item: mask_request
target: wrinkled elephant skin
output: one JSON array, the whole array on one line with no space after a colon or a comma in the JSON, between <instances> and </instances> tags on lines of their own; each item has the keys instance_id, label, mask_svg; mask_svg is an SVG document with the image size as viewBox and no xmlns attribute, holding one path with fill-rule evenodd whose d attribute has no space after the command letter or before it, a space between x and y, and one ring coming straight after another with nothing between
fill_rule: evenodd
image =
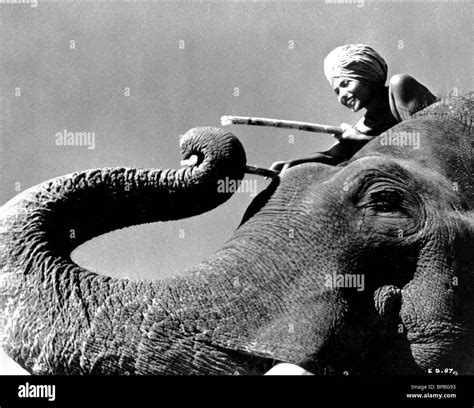
<instances>
[{"instance_id":1,"label":"wrinkled elephant skin","mask_svg":"<svg viewBox=\"0 0 474 408\"><path fill-rule=\"evenodd\" d=\"M190 131L180 143L185 159L197 155L196 165L178 170L97 169L60 177L20 193L0 209L1 259L0 292L3 349L27 371L37 374L129 374L240 374L263 373L279 362L295 364L314 374L417 374L447 368L465 375L474 371L474 277L473 258L472 113L473 95L440 101L370 142L348 162L338 166L309 163L296 166L280 174L249 206L239 227L219 251L181 277L152 281L115 279L85 270L70 259L71 251L85 241L109 231L142 223L178 219L206 212L226 201L230 195L215 191L220 179L241 180L245 170L245 154L238 140L219 129L201 128Z\"/></svg>"}]
</instances>

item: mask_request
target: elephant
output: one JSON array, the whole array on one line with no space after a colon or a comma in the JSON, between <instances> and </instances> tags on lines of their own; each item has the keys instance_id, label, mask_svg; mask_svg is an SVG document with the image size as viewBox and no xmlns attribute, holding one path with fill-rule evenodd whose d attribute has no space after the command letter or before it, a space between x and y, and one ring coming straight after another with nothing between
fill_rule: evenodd
<instances>
[{"instance_id":1,"label":"elephant","mask_svg":"<svg viewBox=\"0 0 474 408\"><path fill-rule=\"evenodd\" d=\"M1 259L0 290L1 343L6 353L31 374L174 374L189 375L264 374L278 364L291 364L317 375L414 375L439 371L466 374L474 373L474 282L473 253L472 118L473 92L463 96L443 98L369 142L350 159L336 166L319 163L304 163L281 172L252 201L235 231L218 251L182 275L152 280L116 279L87 270L71 261L70 253L87 240L113 230L139 224L180 219L209 211L225 202L233 192L217 191L219 182L226 178L237 182L245 176L246 157L243 146L232 133L212 127L190 129L181 139L181 151L185 160L195 157L194 164L175 170L108 168L87 170L55 178L21 192L0 208Z\"/></svg>"}]
</instances>

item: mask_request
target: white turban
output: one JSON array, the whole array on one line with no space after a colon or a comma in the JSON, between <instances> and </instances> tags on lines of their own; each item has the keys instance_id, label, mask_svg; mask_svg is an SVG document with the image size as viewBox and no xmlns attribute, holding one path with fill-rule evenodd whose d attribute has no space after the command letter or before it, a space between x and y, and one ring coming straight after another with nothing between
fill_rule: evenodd
<instances>
[{"instance_id":1,"label":"white turban","mask_svg":"<svg viewBox=\"0 0 474 408\"><path fill-rule=\"evenodd\" d=\"M328 54L324 61L324 72L326 77L331 84L333 79L341 77L358 80L359 81L377 85L384 85L387 78L387 65L384 59L373 49L363 44L349 44L336 48Z\"/></svg>"}]
</instances>

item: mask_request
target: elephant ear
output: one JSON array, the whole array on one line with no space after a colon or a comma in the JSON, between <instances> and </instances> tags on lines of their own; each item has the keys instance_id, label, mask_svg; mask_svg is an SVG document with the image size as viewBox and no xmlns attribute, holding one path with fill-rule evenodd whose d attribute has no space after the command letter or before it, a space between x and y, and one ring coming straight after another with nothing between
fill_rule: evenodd
<instances>
[{"instance_id":1,"label":"elephant ear","mask_svg":"<svg viewBox=\"0 0 474 408\"><path fill-rule=\"evenodd\" d=\"M453 370L463 374L474 368L465 366L470 361L474 361L474 351L472 345L474 333L474 283L472 242L474 242L474 231L472 218L462 217L457 211L451 211L449 215L443 217L438 213L438 226L429 223L432 230L430 236L425 236L426 243L420 253L416 270L412 280L402 290L402 302L400 315L413 357L419 367L426 373L435 368Z\"/></svg>"}]
</instances>

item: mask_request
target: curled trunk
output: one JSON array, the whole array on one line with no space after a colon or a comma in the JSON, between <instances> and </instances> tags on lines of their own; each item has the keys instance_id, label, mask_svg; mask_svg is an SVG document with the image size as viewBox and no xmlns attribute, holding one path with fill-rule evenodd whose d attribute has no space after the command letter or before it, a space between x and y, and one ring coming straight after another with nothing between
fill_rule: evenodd
<instances>
[{"instance_id":1,"label":"curled trunk","mask_svg":"<svg viewBox=\"0 0 474 408\"><path fill-rule=\"evenodd\" d=\"M187 318L179 315L186 303L195 301L196 293L189 292L183 280L173 278L168 282L135 282L98 275L75 264L70 257L71 252L83 242L106 232L137 224L178 219L209 211L227 200L231 194L217 191L217 182L224 177L240 181L245 171L245 153L241 144L234 136L219 129L199 128L188 132L181 140L181 150L185 159L196 154L198 161L195 166L174 170L156 170L121 168L107 168L80 172L56 178L26 190L0 208L1 265L0 286L1 340L7 354L29 371L36 374L55 373L106 373L199 372L208 368L215 372L227 372L234 367L219 366L218 352L214 361L211 352L207 358L194 358L194 367L182 368L176 358L176 350L182 350L180 360L192 351L195 336L207 328L187 330L183 325Z\"/></svg>"}]
</instances>

